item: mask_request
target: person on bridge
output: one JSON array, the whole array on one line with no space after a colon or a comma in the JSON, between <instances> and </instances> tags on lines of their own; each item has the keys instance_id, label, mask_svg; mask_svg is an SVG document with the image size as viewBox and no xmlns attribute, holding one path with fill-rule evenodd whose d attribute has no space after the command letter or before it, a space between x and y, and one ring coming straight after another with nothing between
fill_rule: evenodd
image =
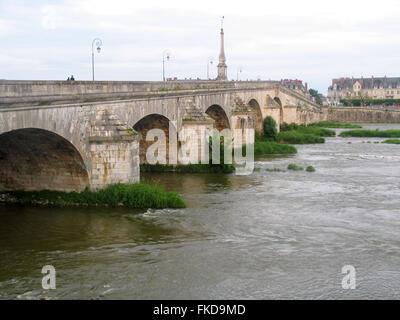
<instances>
[{"instance_id":1,"label":"person on bridge","mask_svg":"<svg viewBox=\"0 0 400 320\"><path fill-rule=\"evenodd\" d=\"M71 81L75 81L75 79L73 75L72 74L70 79Z\"/></svg>"}]
</instances>

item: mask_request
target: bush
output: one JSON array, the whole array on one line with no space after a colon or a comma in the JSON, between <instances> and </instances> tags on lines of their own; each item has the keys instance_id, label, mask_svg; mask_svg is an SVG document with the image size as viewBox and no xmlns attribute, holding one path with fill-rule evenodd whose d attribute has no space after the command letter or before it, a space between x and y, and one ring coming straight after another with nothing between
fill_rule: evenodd
<instances>
[{"instance_id":1,"label":"bush","mask_svg":"<svg viewBox=\"0 0 400 320\"><path fill-rule=\"evenodd\" d=\"M281 132L293 130L297 130L299 126L295 123L287 124L289 123L283 122L280 127L280 130Z\"/></svg>"},{"instance_id":2,"label":"bush","mask_svg":"<svg viewBox=\"0 0 400 320\"><path fill-rule=\"evenodd\" d=\"M5 194L14 199L19 203L26 204L34 204L64 206L74 205L97 206L124 206L132 208L183 208L187 206L179 194L172 192L166 192L162 189L158 187L142 183L130 184L132 185L119 184L111 185L104 189L96 191L91 191L87 189L81 192L65 192L44 190L42 191L15 191L5 192Z\"/></svg>"},{"instance_id":3,"label":"bush","mask_svg":"<svg viewBox=\"0 0 400 320\"><path fill-rule=\"evenodd\" d=\"M322 137L329 137L336 136L336 132L333 130L323 128L315 126L299 126L297 130L295 131L302 133L311 134Z\"/></svg>"},{"instance_id":4,"label":"bush","mask_svg":"<svg viewBox=\"0 0 400 320\"><path fill-rule=\"evenodd\" d=\"M336 136L336 131L323 128L316 126L312 126L298 125L294 123L290 124L284 123L281 126L281 132L277 136L277 141L284 143L302 144L317 143L323 143L326 141L322 137Z\"/></svg>"},{"instance_id":5,"label":"bush","mask_svg":"<svg viewBox=\"0 0 400 320\"><path fill-rule=\"evenodd\" d=\"M308 166L306 169L307 172L314 172L317 170L312 166Z\"/></svg>"},{"instance_id":6,"label":"bush","mask_svg":"<svg viewBox=\"0 0 400 320\"><path fill-rule=\"evenodd\" d=\"M289 170L300 171L304 170L304 168L300 166L298 166L295 164L289 164L288 167Z\"/></svg>"},{"instance_id":7,"label":"bush","mask_svg":"<svg viewBox=\"0 0 400 320\"><path fill-rule=\"evenodd\" d=\"M297 149L293 146L286 144L282 144L270 141L259 141L254 143L254 154L256 155L277 154L293 154L297 153Z\"/></svg>"},{"instance_id":8,"label":"bush","mask_svg":"<svg viewBox=\"0 0 400 320\"><path fill-rule=\"evenodd\" d=\"M286 131L288 132L283 132L279 133L277 139L279 142L297 144L307 144L320 143L324 143L325 139L321 137L312 134L308 134L295 131Z\"/></svg>"},{"instance_id":9,"label":"bush","mask_svg":"<svg viewBox=\"0 0 400 320\"><path fill-rule=\"evenodd\" d=\"M278 132L277 130L277 126L276 122L271 116L267 116L264 120L263 124L264 134L265 137L270 138L274 140L276 140Z\"/></svg>"}]
</instances>

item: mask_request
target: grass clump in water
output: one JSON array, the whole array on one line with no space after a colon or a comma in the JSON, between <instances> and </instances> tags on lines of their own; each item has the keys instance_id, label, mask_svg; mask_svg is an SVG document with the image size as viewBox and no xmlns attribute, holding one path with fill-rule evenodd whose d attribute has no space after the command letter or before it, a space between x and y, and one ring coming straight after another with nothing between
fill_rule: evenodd
<instances>
[{"instance_id":1,"label":"grass clump in water","mask_svg":"<svg viewBox=\"0 0 400 320\"><path fill-rule=\"evenodd\" d=\"M299 126L299 127L296 131L300 133L311 134L321 137L329 137L336 136L336 132L333 130L328 129L319 127L317 126Z\"/></svg>"},{"instance_id":2,"label":"grass clump in water","mask_svg":"<svg viewBox=\"0 0 400 320\"><path fill-rule=\"evenodd\" d=\"M336 132L333 130L323 128L316 126L310 126L298 125L294 123L290 124L284 123L281 126L281 132L277 136L277 141L282 143L303 144L307 144L324 143L325 139L322 137L329 137L336 136Z\"/></svg>"},{"instance_id":3,"label":"grass clump in water","mask_svg":"<svg viewBox=\"0 0 400 320\"><path fill-rule=\"evenodd\" d=\"M266 171L269 172L284 172L284 170L278 168L274 168L270 169L272 168L267 168Z\"/></svg>"},{"instance_id":4,"label":"grass clump in water","mask_svg":"<svg viewBox=\"0 0 400 320\"><path fill-rule=\"evenodd\" d=\"M300 171L304 170L304 168L300 166L298 166L295 164L289 164L288 167L289 170Z\"/></svg>"},{"instance_id":5,"label":"grass clump in water","mask_svg":"<svg viewBox=\"0 0 400 320\"><path fill-rule=\"evenodd\" d=\"M382 131L378 129L374 130L367 130L363 129L365 130L353 130L345 131L340 134L341 137L373 137L392 138L400 138L400 130L384 130Z\"/></svg>"},{"instance_id":6,"label":"grass clump in water","mask_svg":"<svg viewBox=\"0 0 400 320\"><path fill-rule=\"evenodd\" d=\"M278 141L282 143L301 144L309 144L324 143L325 139L316 135L312 134L303 133L303 132L292 131L288 131L286 132L282 132L278 134Z\"/></svg>"},{"instance_id":7,"label":"grass clump in water","mask_svg":"<svg viewBox=\"0 0 400 320\"><path fill-rule=\"evenodd\" d=\"M287 144L283 144L271 141L256 141L254 145L254 154L256 155L277 154L295 154L297 153L297 149L293 146Z\"/></svg>"},{"instance_id":8,"label":"grass clump in water","mask_svg":"<svg viewBox=\"0 0 400 320\"><path fill-rule=\"evenodd\" d=\"M312 124L308 126L303 125L299 125L295 123L287 124L288 123L283 123L280 127L280 131L283 132L289 132L294 131L300 133L311 134L316 135L321 137L325 137L336 136L336 132L333 130L326 129L321 126L319 126Z\"/></svg>"},{"instance_id":9,"label":"grass clump in water","mask_svg":"<svg viewBox=\"0 0 400 320\"><path fill-rule=\"evenodd\" d=\"M314 172L317 170L312 166L308 166L306 169L307 172Z\"/></svg>"},{"instance_id":10,"label":"grass clump in water","mask_svg":"<svg viewBox=\"0 0 400 320\"><path fill-rule=\"evenodd\" d=\"M323 121L319 122L310 124L310 126L322 127L327 128L346 128L351 129L362 128L362 126L358 125L343 123L334 122L326 121Z\"/></svg>"},{"instance_id":11,"label":"grass clump in water","mask_svg":"<svg viewBox=\"0 0 400 320\"><path fill-rule=\"evenodd\" d=\"M142 183L130 184L132 185L120 184L111 185L104 189L96 191L91 191L87 189L81 192L66 192L45 190L41 191L13 191L5 192L6 196L12 199L12 202L24 204L34 204L64 206L74 205L93 206L123 206L133 208L154 208L158 209L165 208L183 208L187 206L180 195L174 192L167 192L158 187Z\"/></svg>"},{"instance_id":12,"label":"grass clump in water","mask_svg":"<svg viewBox=\"0 0 400 320\"><path fill-rule=\"evenodd\" d=\"M387 139L389 140L382 141L382 143L393 144L400 144L400 139Z\"/></svg>"}]
</instances>

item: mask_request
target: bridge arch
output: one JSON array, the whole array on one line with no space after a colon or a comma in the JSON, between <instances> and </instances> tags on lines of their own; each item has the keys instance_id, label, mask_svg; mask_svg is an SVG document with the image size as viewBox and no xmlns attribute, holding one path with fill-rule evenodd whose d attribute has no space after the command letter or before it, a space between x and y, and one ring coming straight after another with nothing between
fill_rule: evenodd
<instances>
[{"instance_id":1,"label":"bridge arch","mask_svg":"<svg viewBox=\"0 0 400 320\"><path fill-rule=\"evenodd\" d=\"M169 159L170 135L176 137L177 133L176 127L172 123L169 118L163 115L154 113L147 115L139 120L133 127L134 130L140 133L141 137L140 136L139 151L140 163L143 164L147 163L146 154L148 148L156 141L146 141L147 135L150 130L155 129L159 129L163 131L165 135L166 141L165 150L167 163L169 163Z\"/></svg>"},{"instance_id":2,"label":"bridge arch","mask_svg":"<svg viewBox=\"0 0 400 320\"><path fill-rule=\"evenodd\" d=\"M222 131L224 129L230 128L230 122L228 117L225 111L220 105L214 104L207 108L208 109L204 112L215 121L215 127L218 131Z\"/></svg>"},{"instance_id":3,"label":"bridge arch","mask_svg":"<svg viewBox=\"0 0 400 320\"><path fill-rule=\"evenodd\" d=\"M26 128L13 130L0 134L0 190L18 190L37 191L46 189L50 190L67 191L81 191L89 186L89 177L88 170L80 153L72 143L63 137L53 132L47 130L35 128Z\"/></svg>"},{"instance_id":4,"label":"bridge arch","mask_svg":"<svg viewBox=\"0 0 400 320\"><path fill-rule=\"evenodd\" d=\"M280 109L280 120L279 127L284 121L284 112L282 103L279 97L274 97L274 101L279 105Z\"/></svg>"},{"instance_id":5,"label":"bridge arch","mask_svg":"<svg viewBox=\"0 0 400 320\"><path fill-rule=\"evenodd\" d=\"M260 134L264 133L263 132L263 119L261 107L256 99L251 99L248 103L248 104L250 107L255 113L255 131Z\"/></svg>"}]
</instances>

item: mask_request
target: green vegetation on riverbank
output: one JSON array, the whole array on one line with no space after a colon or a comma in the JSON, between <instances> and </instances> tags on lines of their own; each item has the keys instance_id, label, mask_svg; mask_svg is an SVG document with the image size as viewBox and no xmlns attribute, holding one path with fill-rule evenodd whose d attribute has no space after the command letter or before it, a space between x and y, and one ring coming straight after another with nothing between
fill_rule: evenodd
<instances>
[{"instance_id":1,"label":"green vegetation on riverbank","mask_svg":"<svg viewBox=\"0 0 400 320\"><path fill-rule=\"evenodd\" d=\"M322 126L314 125L304 126L306 125L298 125L294 123L289 124L285 123L283 123L280 128L281 133L284 132L290 132L294 131L299 133L310 134L311 134L322 137L328 137L335 136L336 134L337 133L333 130L322 128Z\"/></svg>"},{"instance_id":2,"label":"green vegetation on riverbank","mask_svg":"<svg viewBox=\"0 0 400 320\"><path fill-rule=\"evenodd\" d=\"M291 124L283 123L280 128L281 132L277 133L276 127L276 123L272 117L266 117L264 120L264 136L260 137L256 136L256 142L264 141L262 142L269 142L273 141L279 144L297 144L320 143L324 143L325 141L323 137L336 135L335 131L323 128L298 125L294 123Z\"/></svg>"},{"instance_id":3,"label":"green vegetation on riverbank","mask_svg":"<svg viewBox=\"0 0 400 320\"><path fill-rule=\"evenodd\" d=\"M322 122L313 123L308 126L312 126L328 128L342 128L353 129L362 128L362 126L358 125L350 124L346 123L342 123L326 121L320 121Z\"/></svg>"},{"instance_id":4,"label":"green vegetation on riverbank","mask_svg":"<svg viewBox=\"0 0 400 320\"><path fill-rule=\"evenodd\" d=\"M288 167L289 170L300 171L304 170L304 168L300 166L298 166L295 164L289 164Z\"/></svg>"},{"instance_id":5,"label":"green vegetation on riverbank","mask_svg":"<svg viewBox=\"0 0 400 320\"><path fill-rule=\"evenodd\" d=\"M373 137L392 138L400 138L400 130L384 130L382 131L377 129L375 130L353 130L345 131L340 134L341 137Z\"/></svg>"},{"instance_id":6,"label":"green vegetation on riverbank","mask_svg":"<svg viewBox=\"0 0 400 320\"><path fill-rule=\"evenodd\" d=\"M382 143L393 144L400 144L400 139L387 139L389 140L382 141Z\"/></svg>"},{"instance_id":7,"label":"green vegetation on riverbank","mask_svg":"<svg viewBox=\"0 0 400 320\"><path fill-rule=\"evenodd\" d=\"M255 137L254 150L254 154L259 156L271 154L293 154L297 153L297 149L293 146L286 144L281 144L276 141L278 136L277 127L276 121L271 117L269 116L264 119L263 123L264 135L259 135L256 131ZM243 146L243 153L245 153L245 146Z\"/></svg>"},{"instance_id":8,"label":"green vegetation on riverbank","mask_svg":"<svg viewBox=\"0 0 400 320\"><path fill-rule=\"evenodd\" d=\"M304 167L299 166L295 164L289 164L288 167L289 170L298 171L303 171L304 169ZM314 172L317 170L312 166L307 166L306 169L307 172Z\"/></svg>"},{"instance_id":9,"label":"green vegetation on riverbank","mask_svg":"<svg viewBox=\"0 0 400 320\"><path fill-rule=\"evenodd\" d=\"M310 126L298 125L294 123L288 124L283 122L280 128L281 132L277 136L277 141L283 143L301 144L305 144L324 143L326 140L322 137L331 137L336 135L335 130L326 129L319 126Z\"/></svg>"},{"instance_id":10,"label":"green vegetation on riverbank","mask_svg":"<svg viewBox=\"0 0 400 320\"><path fill-rule=\"evenodd\" d=\"M36 204L41 205L68 206L74 206L78 205L87 206L123 206L131 208L183 208L187 206L180 195L174 192L167 192L158 187L142 183L130 184L132 185L119 184L111 185L104 189L96 191L90 191L87 189L81 192L67 192L43 190L44 191L10 191L1 193L3 202L7 202L28 205Z\"/></svg>"},{"instance_id":11,"label":"green vegetation on riverbank","mask_svg":"<svg viewBox=\"0 0 400 320\"><path fill-rule=\"evenodd\" d=\"M295 131L288 131L286 132L282 132L278 134L278 142L282 143L303 144L309 144L324 143L325 139L321 137L312 134L308 134Z\"/></svg>"},{"instance_id":12,"label":"green vegetation on riverbank","mask_svg":"<svg viewBox=\"0 0 400 320\"><path fill-rule=\"evenodd\" d=\"M269 139L257 136L256 135L256 140L254 146L254 154L259 156L263 155L274 154L295 154L297 153L297 149L293 146L288 144L283 144L268 140ZM245 148L245 146L242 147Z\"/></svg>"}]
</instances>

